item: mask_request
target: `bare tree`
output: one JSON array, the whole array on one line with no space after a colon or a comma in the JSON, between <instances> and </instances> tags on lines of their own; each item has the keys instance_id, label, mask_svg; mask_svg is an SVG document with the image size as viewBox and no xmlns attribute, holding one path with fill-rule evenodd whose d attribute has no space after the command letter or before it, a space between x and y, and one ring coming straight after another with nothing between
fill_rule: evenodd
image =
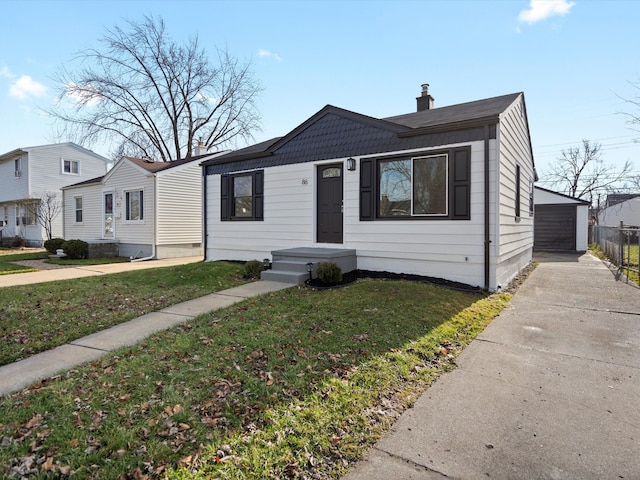
<instances>
[{"instance_id":1,"label":"bare tree","mask_svg":"<svg viewBox=\"0 0 640 480\"><path fill-rule=\"evenodd\" d=\"M101 49L88 49L78 53L76 59L80 66L78 71L61 70L55 79L59 84L59 102L48 113L63 121L63 128L60 134L81 143L91 143L100 140L114 141L114 153L155 159L165 161L192 156L192 150L197 142L202 142L207 149L220 147L235 139L250 139L253 132L258 129L260 120L256 100L262 88L250 69L250 62L242 63L225 50L217 50L217 55L212 58L200 46L197 36L192 37L182 45L170 39L162 19L148 16L140 23L128 21L125 29L116 26L100 39Z\"/></svg>"},{"instance_id":2,"label":"bare tree","mask_svg":"<svg viewBox=\"0 0 640 480\"><path fill-rule=\"evenodd\" d=\"M572 197L587 200L593 203L599 194L612 192L619 185L630 177L631 164L628 160L621 168L614 165L605 165L601 157L601 145L597 143L592 144L587 140L582 140L582 147L572 147L567 150L563 150L561 158L550 167L550 171L542 178L545 182L552 185L555 189Z\"/></svg>"},{"instance_id":3,"label":"bare tree","mask_svg":"<svg viewBox=\"0 0 640 480\"><path fill-rule=\"evenodd\" d=\"M48 240L52 239L54 221L62 211L62 203L55 192L45 192L41 197L39 202L32 202L27 204L37 223L42 226L46 234Z\"/></svg>"}]
</instances>

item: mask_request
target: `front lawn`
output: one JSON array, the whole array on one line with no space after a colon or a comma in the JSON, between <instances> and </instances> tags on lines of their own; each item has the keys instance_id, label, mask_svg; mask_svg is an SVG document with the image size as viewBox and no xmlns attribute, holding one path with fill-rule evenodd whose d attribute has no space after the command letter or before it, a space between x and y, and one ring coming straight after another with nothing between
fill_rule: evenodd
<instances>
[{"instance_id":1,"label":"front lawn","mask_svg":"<svg viewBox=\"0 0 640 480\"><path fill-rule=\"evenodd\" d=\"M0 275L18 273L24 273L33 271L37 271L37 269L30 267L17 264L11 262L26 260L34 260L46 258L46 251L39 251L23 253L17 253L18 251L14 249L3 249L0 250Z\"/></svg>"},{"instance_id":2,"label":"front lawn","mask_svg":"<svg viewBox=\"0 0 640 480\"><path fill-rule=\"evenodd\" d=\"M505 306L509 295L486 296L423 283L367 279L340 289L321 291L295 287L248 300L225 309L204 314L193 321L155 335L142 342L6 398L0 406L0 477L95 478L223 478L228 479L339 478L439 374L452 368L455 357Z\"/></svg>"},{"instance_id":3,"label":"front lawn","mask_svg":"<svg viewBox=\"0 0 640 480\"><path fill-rule=\"evenodd\" d=\"M78 338L129 320L150 312L160 310L174 304L245 283L241 277L242 265L225 262L201 262L180 266L146 269L104 276L98 276L55 282L0 288L0 366L69 342Z\"/></svg>"}]
</instances>

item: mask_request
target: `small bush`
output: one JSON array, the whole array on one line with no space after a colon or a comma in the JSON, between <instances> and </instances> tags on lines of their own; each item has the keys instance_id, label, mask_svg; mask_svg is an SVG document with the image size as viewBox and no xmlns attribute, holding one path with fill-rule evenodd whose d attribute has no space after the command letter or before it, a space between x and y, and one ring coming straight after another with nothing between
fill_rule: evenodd
<instances>
[{"instance_id":1,"label":"small bush","mask_svg":"<svg viewBox=\"0 0 640 480\"><path fill-rule=\"evenodd\" d=\"M323 262L318 266L317 271L317 275L319 280L324 283L330 285L339 284L342 280L342 273L341 269L337 264L330 262Z\"/></svg>"},{"instance_id":2,"label":"small bush","mask_svg":"<svg viewBox=\"0 0 640 480\"><path fill-rule=\"evenodd\" d=\"M88 254L88 243L77 239L69 240L63 243L61 247L66 255L70 259L80 259L87 258Z\"/></svg>"},{"instance_id":3,"label":"small bush","mask_svg":"<svg viewBox=\"0 0 640 480\"><path fill-rule=\"evenodd\" d=\"M245 263L244 272L245 277L250 278L259 278L261 273L264 268L262 262L257 260L251 260Z\"/></svg>"},{"instance_id":4,"label":"small bush","mask_svg":"<svg viewBox=\"0 0 640 480\"><path fill-rule=\"evenodd\" d=\"M44 247L48 252L52 254L56 254L58 249L61 249L63 244L65 243L65 240L61 238L51 238L53 239L46 240L44 243Z\"/></svg>"},{"instance_id":5,"label":"small bush","mask_svg":"<svg viewBox=\"0 0 640 480\"><path fill-rule=\"evenodd\" d=\"M12 241L11 243L11 247L16 248L20 248L25 247L25 241L22 237L18 236L15 236Z\"/></svg>"}]
</instances>

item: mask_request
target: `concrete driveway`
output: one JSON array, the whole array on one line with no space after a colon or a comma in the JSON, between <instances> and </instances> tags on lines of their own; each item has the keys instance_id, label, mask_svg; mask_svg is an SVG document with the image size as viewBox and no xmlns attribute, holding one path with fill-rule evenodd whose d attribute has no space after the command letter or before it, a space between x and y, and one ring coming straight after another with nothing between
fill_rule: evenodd
<instances>
[{"instance_id":1,"label":"concrete driveway","mask_svg":"<svg viewBox=\"0 0 640 480\"><path fill-rule=\"evenodd\" d=\"M614 272L590 254L578 255L543 254L536 257L541 263L515 294L510 309L503 311L478 338L465 349L457 361L458 368L440 378L396 423L393 428L344 479L350 480L427 480L448 478L461 479L640 479L640 288L616 279Z\"/></svg>"}]
</instances>

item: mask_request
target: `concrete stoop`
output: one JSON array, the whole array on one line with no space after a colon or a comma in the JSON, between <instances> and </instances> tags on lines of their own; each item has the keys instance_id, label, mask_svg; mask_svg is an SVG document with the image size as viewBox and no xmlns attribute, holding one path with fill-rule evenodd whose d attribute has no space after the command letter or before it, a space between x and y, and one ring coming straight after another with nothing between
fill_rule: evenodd
<instances>
[{"instance_id":1,"label":"concrete stoop","mask_svg":"<svg viewBox=\"0 0 640 480\"><path fill-rule=\"evenodd\" d=\"M320 263L329 262L337 264L341 269L343 274L357 269L357 261L356 250L350 249L300 247L291 249L272 251L272 268L262 272L261 279L295 284L303 283L309 278L308 263L312 264L311 278L317 278L317 268Z\"/></svg>"}]
</instances>

